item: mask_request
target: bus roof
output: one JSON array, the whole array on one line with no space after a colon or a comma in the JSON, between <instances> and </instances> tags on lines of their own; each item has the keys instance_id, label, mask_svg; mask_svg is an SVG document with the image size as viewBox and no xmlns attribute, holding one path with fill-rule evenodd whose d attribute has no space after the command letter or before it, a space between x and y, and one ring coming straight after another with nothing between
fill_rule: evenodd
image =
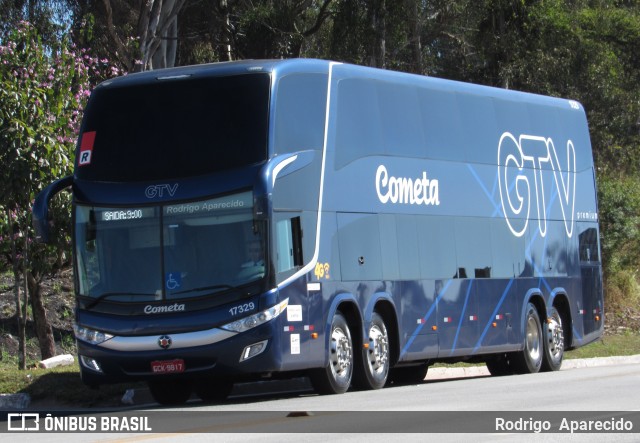
<instances>
[{"instance_id":1,"label":"bus roof","mask_svg":"<svg viewBox=\"0 0 640 443\"><path fill-rule=\"evenodd\" d=\"M354 77L373 78L381 81L398 82L406 83L429 88L473 94L513 101L524 101L534 104L556 107L565 107L568 100L531 93L469 83L421 75L383 69L346 64L324 60L314 59L285 59L283 60L248 60L221 62L162 69L130 74L103 82L98 87L117 86L131 86L165 80L177 80L191 78L212 77L238 75L262 72L282 76L293 73L328 73L332 64L338 64L348 68ZM582 109L581 105L576 101L571 100L572 104Z\"/></svg>"}]
</instances>

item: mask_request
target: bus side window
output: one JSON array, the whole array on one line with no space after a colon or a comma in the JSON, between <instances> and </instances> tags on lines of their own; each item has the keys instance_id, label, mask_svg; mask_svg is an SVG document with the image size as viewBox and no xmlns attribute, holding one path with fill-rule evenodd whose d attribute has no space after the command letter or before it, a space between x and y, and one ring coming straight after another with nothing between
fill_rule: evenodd
<instances>
[{"instance_id":1,"label":"bus side window","mask_svg":"<svg viewBox=\"0 0 640 443\"><path fill-rule=\"evenodd\" d=\"M302 234L300 216L281 220L276 223L276 273L285 272L303 265L302 242Z\"/></svg>"},{"instance_id":2,"label":"bus side window","mask_svg":"<svg viewBox=\"0 0 640 443\"><path fill-rule=\"evenodd\" d=\"M599 262L600 260L598 250L598 236L596 228L588 228L579 234L579 246L580 262Z\"/></svg>"}]
</instances>

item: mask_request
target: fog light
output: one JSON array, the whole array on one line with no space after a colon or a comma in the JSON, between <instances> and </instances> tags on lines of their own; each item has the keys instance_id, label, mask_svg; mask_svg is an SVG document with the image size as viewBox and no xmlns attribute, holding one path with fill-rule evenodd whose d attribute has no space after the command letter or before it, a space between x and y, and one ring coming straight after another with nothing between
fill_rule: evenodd
<instances>
[{"instance_id":1,"label":"fog light","mask_svg":"<svg viewBox=\"0 0 640 443\"><path fill-rule=\"evenodd\" d=\"M101 373L103 372L101 368L99 363L94 359L81 355L80 356L80 360L83 366L88 369Z\"/></svg>"},{"instance_id":2,"label":"fog light","mask_svg":"<svg viewBox=\"0 0 640 443\"><path fill-rule=\"evenodd\" d=\"M261 354L265 350L267 346L268 340L265 340L260 342L247 346L243 351L241 355L240 362L247 360L255 356Z\"/></svg>"}]
</instances>

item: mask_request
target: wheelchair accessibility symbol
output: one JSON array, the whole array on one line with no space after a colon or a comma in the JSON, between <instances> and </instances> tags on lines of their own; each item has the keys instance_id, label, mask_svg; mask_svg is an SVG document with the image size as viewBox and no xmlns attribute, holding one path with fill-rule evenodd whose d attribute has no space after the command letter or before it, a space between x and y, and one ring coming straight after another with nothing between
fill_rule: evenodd
<instances>
[{"instance_id":1,"label":"wheelchair accessibility symbol","mask_svg":"<svg viewBox=\"0 0 640 443\"><path fill-rule=\"evenodd\" d=\"M165 280L166 284L166 288L169 290L173 290L178 289L181 287L181 273L179 272L174 272L166 274Z\"/></svg>"}]
</instances>

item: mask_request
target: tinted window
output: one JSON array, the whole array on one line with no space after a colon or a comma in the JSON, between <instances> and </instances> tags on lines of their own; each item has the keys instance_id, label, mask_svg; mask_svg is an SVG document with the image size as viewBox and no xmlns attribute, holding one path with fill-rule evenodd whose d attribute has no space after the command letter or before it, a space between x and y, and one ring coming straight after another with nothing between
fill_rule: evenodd
<instances>
[{"instance_id":1,"label":"tinted window","mask_svg":"<svg viewBox=\"0 0 640 443\"><path fill-rule=\"evenodd\" d=\"M455 219L454 225L455 235L458 272L458 278L489 278L493 276L492 271L492 258L491 243L489 219L481 218L461 217Z\"/></svg>"},{"instance_id":2,"label":"tinted window","mask_svg":"<svg viewBox=\"0 0 640 443\"><path fill-rule=\"evenodd\" d=\"M347 79L340 81L338 89L338 102L335 145L336 153L336 169L340 169L355 160L370 155L384 155L383 135L382 131L383 123L381 119L379 102L376 83L372 81Z\"/></svg>"},{"instance_id":3,"label":"tinted window","mask_svg":"<svg viewBox=\"0 0 640 443\"><path fill-rule=\"evenodd\" d=\"M122 87L103 87L95 90L86 111L79 148L80 152L91 147L91 157L86 164L77 166L76 174L79 178L106 181L138 181L195 176L255 163L266 160L269 92L270 78L265 73L239 76L157 81L153 83Z\"/></svg>"},{"instance_id":4,"label":"tinted window","mask_svg":"<svg viewBox=\"0 0 640 443\"><path fill-rule=\"evenodd\" d=\"M389 155L396 155L410 157L424 158L426 154L425 145L425 135L421 119L420 104L418 98L418 89L409 85L399 85L391 83L378 83L378 89L382 127L385 153Z\"/></svg>"},{"instance_id":5,"label":"tinted window","mask_svg":"<svg viewBox=\"0 0 640 443\"><path fill-rule=\"evenodd\" d=\"M418 241L420 252L421 274L422 278L450 278L457 275L456 247L457 238L454 233L454 223L452 217L425 217L417 217L418 225Z\"/></svg>"},{"instance_id":6,"label":"tinted window","mask_svg":"<svg viewBox=\"0 0 640 443\"><path fill-rule=\"evenodd\" d=\"M598 233L596 228L589 228L579 234L579 242L580 262L599 262Z\"/></svg>"},{"instance_id":7,"label":"tinted window","mask_svg":"<svg viewBox=\"0 0 640 443\"><path fill-rule=\"evenodd\" d=\"M421 117L418 89L413 86L363 79L348 79L340 81L338 89L338 103L336 131L336 169L340 169L353 161L366 156L387 155L422 158L426 156L425 139Z\"/></svg>"},{"instance_id":8,"label":"tinted window","mask_svg":"<svg viewBox=\"0 0 640 443\"><path fill-rule=\"evenodd\" d=\"M465 141L463 124L461 122L461 113L455 93L447 90L429 89L424 89L419 91L423 130L430 136L425 139L428 158L458 161L464 161L464 145Z\"/></svg>"},{"instance_id":9,"label":"tinted window","mask_svg":"<svg viewBox=\"0 0 640 443\"><path fill-rule=\"evenodd\" d=\"M327 82L326 75L320 74L307 74L303 75L289 75L284 77L279 81L275 111L276 115L275 122L275 149L277 153L286 153L309 149L321 149L323 145L326 107L326 100Z\"/></svg>"}]
</instances>

